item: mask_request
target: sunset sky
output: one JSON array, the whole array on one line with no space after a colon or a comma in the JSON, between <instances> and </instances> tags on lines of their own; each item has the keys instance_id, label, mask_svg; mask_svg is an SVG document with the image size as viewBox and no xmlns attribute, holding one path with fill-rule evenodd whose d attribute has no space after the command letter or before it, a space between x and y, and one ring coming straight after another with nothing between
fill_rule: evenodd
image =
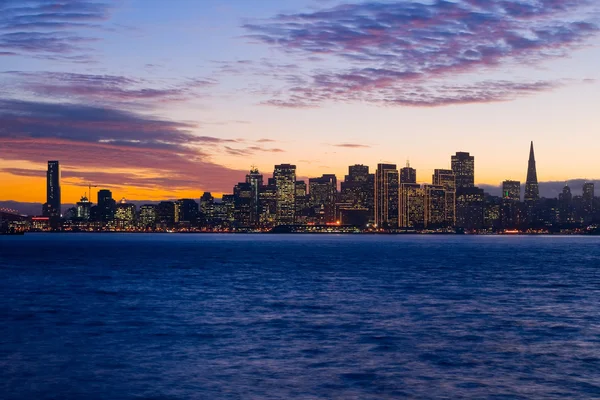
<instances>
[{"instance_id":1,"label":"sunset sky","mask_svg":"<svg viewBox=\"0 0 600 400\"><path fill-rule=\"evenodd\" d=\"M592 0L339 1L335 0L188 0L53 1L0 0L0 199L44 203L46 160L61 160L64 203L78 201L88 183L112 190L116 199L198 198L202 192L228 193L253 165L268 176L276 163L296 163L300 178L335 172L341 180L349 165L391 162L403 166L409 158L421 182L429 182L433 168L449 168L450 156L457 151L469 151L476 159L476 183L495 185L506 179L525 180L530 140L535 141L538 175L541 182L600 177L600 1Z\"/></svg>"}]
</instances>

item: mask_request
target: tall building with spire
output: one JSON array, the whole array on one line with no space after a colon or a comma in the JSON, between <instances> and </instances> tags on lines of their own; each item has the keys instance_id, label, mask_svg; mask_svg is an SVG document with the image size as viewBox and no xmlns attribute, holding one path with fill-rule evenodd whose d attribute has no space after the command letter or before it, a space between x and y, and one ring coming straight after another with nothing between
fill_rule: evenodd
<instances>
[{"instance_id":1,"label":"tall building with spire","mask_svg":"<svg viewBox=\"0 0 600 400\"><path fill-rule=\"evenodd\" d=\"M533 141L531 142L530 151L527 175L524 198L525 203L536 203L539 199L539 190L534 150Z\"/></svg>"}]
</instances>

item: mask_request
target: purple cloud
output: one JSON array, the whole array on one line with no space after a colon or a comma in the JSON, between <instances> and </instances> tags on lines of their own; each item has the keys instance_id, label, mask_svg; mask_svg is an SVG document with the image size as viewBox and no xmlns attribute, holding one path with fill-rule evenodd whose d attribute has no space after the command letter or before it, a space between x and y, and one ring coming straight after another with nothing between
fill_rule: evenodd
<instances>
[{"instance_id":1,"label":"purple cloud","mask_svg":"<svg viewBox=\"0 0 600 400\"><path fill-rule=\"evenodd\" d=\"M302 59L317 57L345 63L347 67L336 67L311 71L308 79L296 73L297 83L288 87L285 94L271 98L266 104L285 107L314 107L325 101L364 101L391 104L418 105L440 105L473 102L506 100L517 96L555 87L553 83L525 82L511 82L514 92L508 93L510 85L500 82L489 87L482 82L464 88L457 85L453 94L439 80L447 81L460 75L480 73L484 70L510 64L537 64L548 58L563 56L583 45L588 38L600 32L597 16L600 9L600 4L594 0L461 0L454 2L436 0L430 3L411 1L379 2L375 1L356 4L344 4L311 13L282 14L267 20L244 24L251 40L267 44ZM423 92L444 92L428 100L422 98ZM462 97L463 88L469 93ZM410 96L415 89L417 96Z\"/></svg>"},{"instance_id":2,"label":"purple cloud","mask_svg":"<svg viewBox=\"0 0 600 400\"><path fill-rule=\"evenodd\" d=\"M98 39L80 33L86 30L95 30L101 28L101 23L109 19L112 6L108 3L96 2L86 0L72 1L55 1L49 2L41 0L26 1L6 0L0 2L0 51L7 50L42 57L46 56L55 58L64 55L70 55L89 51L88 45Z\"/></svg>"},{"instance_id":3,"label":"purple cloud","mask_svg":"<svg viewBox=\"0 0 600 400\"><path fill-rule=\"evenodd\" d=\"M112 75L99 75L56 72L26 72L10 71L5 73L14 78L12 84L38 96L53 98L61 98L84 101L88 103L114 104L135 102L152 103L179 102L188 100L197 97L200 90L216 84L215 80L198 78L188 79L167 85L163 84L159 86L146 80Z\"/></svg>"}]
</instances>

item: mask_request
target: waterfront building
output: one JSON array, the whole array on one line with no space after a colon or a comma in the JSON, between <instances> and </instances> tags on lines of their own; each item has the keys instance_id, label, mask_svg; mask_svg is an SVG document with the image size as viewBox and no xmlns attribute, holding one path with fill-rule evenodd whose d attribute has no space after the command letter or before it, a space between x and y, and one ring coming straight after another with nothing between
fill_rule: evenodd
<instances>
[{"instance_id":1,"label":"waterfront building","mask_svg":"<svg viewBox=\"0 0 600 400\"><path fill-rule=\"evenodd\" d=\"M594 207L595 191L595 187L593 182L586 182L583 186L583 192L582 199L583 204L582 206L584 223L588 223L592 221L595 211Z\"/></svg>"},{"instance_id":2,"label":"waterfront building","mask_svg":"<svg viewBox=\"0 0 600 400\"><path fill-rule=\"evenodd\" d=\"M199 207L198 203L192 199L178 199L174 204L174 221L177 225L182 226L188 226L186 227L196 226L198 221Z\"/></svg>"},{"instance_id":3,"label":"waterfront building","mask_svg":"<svg viewBox=\"0 0 600 400\"><path fill-rule=\"evenodd\" d=\"M139 224L140 228L145 229L153 229L156 227L157 217L157 206L152 204L145 204L140 207L139 216Z\"/></svg>"},{"instance_id":4,"label":"waterfront building","mask_svg":"<svg viewBox=\"0 0 600 400\"><path fill-rule=\"evenodd\" d=\"M136 215L136 207L134 204L128 203L124 197L116 206L115 212L115 216L114 220L117 228L122 229L129 229L134 227L134 223Z\"/></svg>"},{"instance_id":5,"label":"waterfront building","mask_svg":"<svg viewBox=\"0 0 600 400\"><path fill-rule=\"evenodd\" d=\"M485 201L483 189L475 187L468 187L457 190L456 199L456 226L469 231L481 229L484 225L484 207Z\"/></svg>"},{"instance_id":6,"label":"waterfront building","mask_svg":"<svg viewBox=\"0 0 600 400\"><path fill-rule=\"evenodd\" d=\"M399 185L399 173L395 164L379 164L376 171L374 184L375 224L380 228L394 228L398 227Z\"/></svg>"},{"instance_id":7,"label":"waterfront building","mask_svg":"<svg viewBox=\"0 0 600 400\"><path fill-rule=\"evenodd\" d=\"M453 226L453 223L449 222L447 214L447 195L445 187L442 185L423 185L424 197L424 227L429 228L435 228L440 227Z\"/></svg>"},{"instance_id":8,"label":"waterfront building","mask_svg":"<svg viewBox=\"0 0 600 400\"><path fill-rule=\"evenodd\" d=\"M316 178L309 178L309 204L317 217L314 222L319 223L331 223L335 221L335 208L337 197L337 179L335 175L330 174L326 174Z\"/></svg>"},{"instance_id":9,"label":"waterfront building","mask_svg":"<svg viewBox=\"0 0 600 400\"><path fill-rule=\"evenodd\" d=\"M424 226L425 208L425 193L421 185L414 183L405 183L400 185L399 198L399 226L403 228L421 228Z\"/></svg>"},{"instance_id":10,"label":"waterfront building","mask_svg":"<svg viewBox=\"0 0 600 400\"><path fill-rule=\"evenodd\" d=\"M408 160L407 163L405 167L400 169L400 184L416 184L417 182L417 173L416 169L410 167L410 164Z\"/></svg>"},{"instance_id":11,"label":"waterfront building","mask_svg":"<svg viewBox=\"0 0 600 400\"><path fill-rule=\"evenodd\" d=\"M43 215L55 219L61 217L61 188L60 181L61 177L59 161L48 161L46 177L47 178L46 187L46 202L43 207Z\"/></svg>"},{"instance_id":12,"label":"waterfront building","mask_svg":"<svg viewBox=\"0 0 600 400\"><path fill-rule=\"evenodd\" d=\"M456 180L454 172L452 170L444 169L435 169L432 178L432 184L438 186L443 186L445 193L445 224L449 226L454 226L456 221Z\"/></svg>"},{"instance_id":13,"label":"waterfront building","mask_svg":"<svg viewBox=\"0 0 600 400\"><path fill-rule=\"evenodd\" d=\"M250 185L251 195L249 225L254 226L258 226L260 222L261 207L260 200L260 191L263 186L263 176L256 167L252 167L249 174L246 175L246 183Z\"/></svg>"},{"instance_id":14,"label":"waterfront building","mask_svg":"<svg viewBox=\"0 0 600 400\"><path fill-rule=\"evenodd\" d=\"M163 201L158 203L157 208L157 227L161 229L165 229L172 228L175 223L175 203L171 201Z\"/></svg>"},{"instance_id":15,"label":"waterfront building","mask_svg":"<svg viewBox=\"0 0 600 400\"><path fill-rule=\"evenodd\" d=\"M97 215L98 219L102 222L107 222L113 220L115 211L116 203L112 196L112 191L105 189L100 189L97 194Z\"/></svg>"},{"instance_id":16,"label":"waterfront building","mask_svg":"<svg viewBox=\"0 0 600 400\"><path fill-rule=\"evenodd\" d=\"M293 224L295 221L295 215L296 211L295 204L296 165L288 164L275 165L273 177L276 190L276 224L279 225Z\"/></svg>"},{"instance_id":17,"label":"waterfront building","mask_svg":"<svg viewBox=\"0 0 600 400\"><path fill-rule=\"evenodd\" d=\"M89 200L87 196L83 195L85 196L82 196L79 202L77 202L76 207L76 218L79 220L84 221L88 221L90 218L91 208L92 204Z\"/></svg>"},{"instance_id":18,"label":"waterfront building","mask_svg":"<svg viewBox=\"0 0 600 400\"><path fill-rule=\"evenodd\" d=\"M451 158L451 168L455 176L456 188L458 190L465 188L474 188L475 163L474 156L472 156L467 152L458 152L453 156Z\"/></svg>"}]
</instances>

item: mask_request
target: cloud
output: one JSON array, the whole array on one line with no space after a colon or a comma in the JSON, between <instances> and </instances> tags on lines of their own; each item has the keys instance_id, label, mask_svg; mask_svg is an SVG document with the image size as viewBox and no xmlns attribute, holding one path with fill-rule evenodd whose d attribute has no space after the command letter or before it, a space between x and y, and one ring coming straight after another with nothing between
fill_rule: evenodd
<instances>
[{"instance_id":1,"label":"cloud","mask_svg":"<svg viewBox=\"0 0 600 400\"><path fill-rule=\"evenodd\" d=\"M235 140L193 135L195 124L172 121L105 107L85 106L61 103L30 102L15 100L0 100L0 155L3 160L23 160L42 164L51 159L61 160L66 170L78 171L82 177L86 174L96 174L98 184L117 184L166 190L206 188L217 191L229 191L232 182L236 182L245 173L213 163L209 152L204 150L205 146L221 145Z\"/></svg>"},{"instance_id":2,"label":"cloud","mask_svg":"<svg viewBox=\"0 0 600 400\"><path fill-rule=\"evenodd\" d=\"M251 146L243 148L233 148L229 146L224 146L225 152L230 155L237 156L250 156L259 152L282 153L286 151L278 148L263 148L259 146Z\"/></svg>"},{"instance_id":3,"label":"cloud","mask_svg":"<svg viewBox=\"0 0 600 400\"><path fill-rule=\"evenodd\" d=\"M149 104L179 102L189 100L199 96L200 90L215 85L216 81L211 79L199 78L186 79L168 84L159 84L143 79L114 75L102 75L56 72L34 72L8 71L3 73L11 78L11 84L29 93L47 98L61 98L69 100L80 100L89 103L114 104L124 103Z\"/></svg>"},{"instance_id":4,"label":"cloud","mask_svg":"<svg viewBox=\"0 0 600 400\"><path fill-rule=\"evenodd\" d=\"M372 146L362 144L352 143L342 143L338 144L333 144L332 146L344 148L355 149L365 148L369 148Z\"/></svg>"},{"instance_id":5,"label":"cloud","mask_svg":"<svg viewBox=\"0 0 600 400\"><path fill-rule=\"evenodd\" d=\"M108 3L84 0L72 1L52 1L34 0L25 2L13 0L3 0L0 4L0 50L6 50L15 51L22 55L35 55L39 57L51 56L55 58L63 56L71 56L77 53L89 53L89 44L99 39L83 34L83 32L101 29L101 24L110 18L113 5Z\"/></svg>"},{"instance_id":6,"label":"cloud","mask_svg":"<svg viewBox=\"0 0 600 400\"><path fill-rule=\"evenodd\" d=\"M405 1L348 3L308 13L281 14L267 20L255 21L243 25L252 41L275 47L294 57L302 59L317 57L331 61L330 67L312 70L305 74L294 74L297 84L290 84L283 93L264 103L275 106L304 108L317 106L326 101L362 101L392 105L433 106L479 102L502 101L556 87L558 82L485 82L447 85L462 75L476 77L483 71L503 66L536 65L549 58L564 56L585 44L586 40L600 32L598 20L599 4L596 0L461 0L455 1L435 0L431 2Z\"/></svg>"}]
</instances>

